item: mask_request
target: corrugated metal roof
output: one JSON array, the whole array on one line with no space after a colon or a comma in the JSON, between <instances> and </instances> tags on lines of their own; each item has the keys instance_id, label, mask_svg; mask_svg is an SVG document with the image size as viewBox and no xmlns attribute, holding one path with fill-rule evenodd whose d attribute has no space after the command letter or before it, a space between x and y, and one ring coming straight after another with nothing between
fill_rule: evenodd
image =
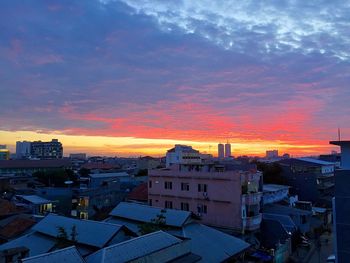
<instances>
[{"instance_id":1,"label":"corrugated metal roof","mask_svg":"<svg viewBox=\"0 0 350 263\"><path fill-rule=\"evenodd\" d=\"M304 210L293 207L286 206L282 205L273 204L269 204L264 206L264 212L271 214L275 214L294 215L310 215L313 213L310 211Z\"/></svg>"},{"instance_id":2,"label":"corrugated metal roof","mask_svg":"<svg viewBox=\"0 0 350 263\"><path fill-rule=\"evenodd\" d=\"M115 178L122 177L130 177L130 175L128 173L124 172L121 172L117 173L98 173L94 174L92 173L88 175L92 178L112 178L117 177Z\"/></svg>"},{"instance_id":3,"label":"corrugated metal roof","mask_svg":"<svg viewBox=\"0 0 350 263\"><path fill-rule=\"evenodd\" d=\"M232 257L241 253L245 250L251 245L242 240L233 236L229 235L210 227L201 224L195 223L184 225L183 230L183 236L190 239L190 244L191 252L198 255L202 257L201 262L221 262Z\"/></svg>"},{"instance_id":4,"label":"corrugated metal roof","mask_svg":"<svg viewBox=\"0 0 350 263\"><path fill-rule=\"evenodd\" d=\"M110 215L113 216L129 219L142 222L151 222L151 220L156 218L162 212L160 211L165 211L164 215L166 218L166 225L171 226L180 227L184 225L186 221L191 217L191 213L187 211L176 210L172 209L164 209L141 204L121 202L120 204L111 211Z\"/></svg>"},{"instance_id":5,"label":"corrugated metal roof","mask_svg":"<svg viewBox=\"0 0 350 263\"><path fill-rule=\"evenodd\" d=\"M134 222L136 221L131 222L130 220L114 217L113 216L104 220L104 222L113 224L122 225L126 227L135 233L141 234L139 232L140 229L139 228L140 223Z\"/></svg>"},{"instance_id":6,"label":"corrugated metal roof","mask_svg":"<svg viewBox=\"0 0 350 263\"><path fill-rule=\"evenodd\" d=\"M51 203L53 202L49 200L36 195L16 195L19 197L31 203L36 204L46 204Z\"/></svg>"},{"instance_id":7,"label":"corrugated metal roof","mask_svg":"<svg viewBox=\"0 0 350 263\"><path fill-rule=\"evenodd\" d=\"M173 236L162 231L158 231L142 236L114 245L104 248L86 258L88 263L121 263L130 261L150 254L160 250L182 242L183 241Z\"/></svg>"},{"instance_id":8,"label":"corrugated metal roof","mask_svg":"<svg viewBox=\"0 0 350 263\"><path fill-rule=\"evenodd\" d=\"M311 158L303 157L305 158L296 158L299 160L303 161L317 164L322 165L333 165L335 164L331 162L327 162L322 160Z\"/></svg>"},{"instance_id":9,"label":"corrugated metal roof","mask_svg":"<svg viewBox=\"0 0 350 263\"><path fill-rule=\"evenodd\" d=\"M0 250L13 248L22 246L27 248L31 251L29 251L29 256L33 256L45 253L47 252L54 247L56 243L55 240L49 237L43 235L39 233L38 233L33 232L28 234L1 245Z\"/></svg>"},{"instance_id":10,"label":"corrugated metal roof","mask_svg":"<svg viewBox=\"0 0 350 263\"><path fill-rule=\"evenodd\" d=\"M28 258L21 260L25 263L48 263L46 262L55 263L63 263L61 262L68 263L83 263L85 262L77 250L74 246L73 246L58 250L51 252Z\"/></svg>"},{"instance_id":11,"label":"corrugated metal roof","mask_svg":"<svg viewBox=\"0 0 350 263\"><path fill-rule=\"evenodd\" d=\"M263 191L266 192L273 192L281 190L287 190L291 187L289 186L284 185L272 184L264 184L263 187Z\"/></svg>"},{"instance_id":12,"label":"corrugated metal roof","mask_svg":"<svg viewBox=\"0 0 350 263\"><path fill-rule=\"evenodd\" d=\"M277 221L289 232L294 233L297 229L297 227L291 218L287 215L271 214L267 213L263 213L263 219L269 220L273 220Z\"/></svg>"},{"instance_id":13,"label":"corrugated metal roof","mask_svg":"<svg viewBox=\"0 0 350 263\"><path fill-rule=\"evenodd\" d=\"M107 242L124 226L104 222L100 222L96 221L75 219L56 215L52 214L49 214L37 224L32 229L50 236L55 237L58 235L58 228L63 227L66 231L69 236L74 225L76 227L77 235L77 239L78 243L85 244L97 247L102 247L107 244Z\"/></svg>"}]
</instances>

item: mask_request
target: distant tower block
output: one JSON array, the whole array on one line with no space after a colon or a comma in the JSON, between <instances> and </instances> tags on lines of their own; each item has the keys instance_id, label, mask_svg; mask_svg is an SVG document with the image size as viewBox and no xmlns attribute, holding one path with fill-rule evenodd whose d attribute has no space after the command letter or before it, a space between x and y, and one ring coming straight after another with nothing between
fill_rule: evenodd
<instances>
[{"instance_id":1,"label":"distant tower block","mask_svg":"<svg viewBox=\"0 0 350 263\"><path fill-rule=\"evenodd\" d=\"M225 145L225 157L231 157L231 144L227 143Z\"/></svg>"},{"instance_id":2,"label":"distant tower block","mask_svg":"<svg viewBox=\"0 0 350 263\"><path fill-rule=\"evenodd\" d=\"M218 143L218 158L223 159L224 157L224 145L220 143L219 145Z\"/></svg>"}]
</instances>

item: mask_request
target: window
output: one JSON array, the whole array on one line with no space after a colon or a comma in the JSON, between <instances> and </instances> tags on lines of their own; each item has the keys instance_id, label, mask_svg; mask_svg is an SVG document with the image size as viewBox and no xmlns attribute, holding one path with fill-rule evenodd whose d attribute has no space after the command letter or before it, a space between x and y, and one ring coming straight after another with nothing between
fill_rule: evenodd
<instances>
[{"instance_id":1,"label":"window","mask_svg":"<svg viewBox=\"0 0 350 263\"><path fill-rule=\"evenodd\" d=\"M165 208L172 209L173 207L172 201L165 201Z\"/></svg>"},{"instance_id":2,"label":"window","mask_svg":"<svg viewBox=\"0 0 350 263\"><path fill-rule=\"evenodd\" d=\"M198 184L198 192L207 192L207 184Z\"/></svg>"},{"instance_id":3,"label":"window","mask_svg":"<svg viewBox=\"0 0 350 263\"><path fill-rule=\"evenodd\" d=\"M188 211L189 211L189 203L185 203L181 202L181 210Z\"/></svg>"},{"instance_id":4,"label":"window","mask_svg":"<svg viewBox=\"0 0 350 263\"><path fill-rule=\"evenodd\" d=\"M164 184L165 189L172 189L172 182L168 181L165 181Z\"/></svg>"},{"instance_id":5,"label":"window","mask_svg":"<svg viewBox=\"0 0 350 263\"><path fill-rule=\"evenodd\" d=\"M149 188L152 188L152 182L153 181L149 180Z\"/></svg>"},{"instance_id":6,"label":"window","mask_svg":"<svg viewBox=\"0 0 350 263\"><path fill-rule=\"evenodd\" d=\"M184 191L189 191L189 183L181 183L181 190Z\"/></svg>"},{"instance_id":7,"label":"window","mask_svg":"<svg viewBox=\"0 0 350 263\"><path fill-rule=\"evenodd\" d=\"M207 214L207 207L208 206L204 205L201 204L197 206L197 212L200 213Z\"/></svg>"}]
</instances>

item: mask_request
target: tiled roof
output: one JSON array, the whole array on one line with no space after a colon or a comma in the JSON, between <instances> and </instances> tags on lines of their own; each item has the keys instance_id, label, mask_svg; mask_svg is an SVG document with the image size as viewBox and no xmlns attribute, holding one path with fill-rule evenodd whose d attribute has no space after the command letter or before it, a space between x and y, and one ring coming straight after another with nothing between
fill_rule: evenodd
<instances>
[{"instance_id":1,"label":"tiled roof","mask_svg":"<svg viewBox=\"0 0 350 263\"><path fill-rule=\"evenodd\" d=\"M146 205L131 203L122 202L111 211L110 215L112 216L129 219L141 222L150 222L154 219L160 214L164 211L165 221L166 219L166 225L171 226L177 227L181 227L191 218L191 213L187 211L176 210L172 209L163 209Z\"/></svg>"},{"instance_id":2,"label":"tiled roof","mask_svg":"<svg viewBox=\"0 0 350 263\"><path fill-rule=\"evenodd\" d=\"M19 213L24 210L23 209L17 208L15 204L9 201L4 199L0 199L0 216L12 215L13 214Z\"/></svg>"},{"instance_id":3,"label":"tiled roof","mask_svg":"<svg viewBox=\"0 0 350 263\"><path fill-rule=\"evenodd\" d=\"M23 263L48 263L46 262L55 263L83 263L85 262L77 250L74 246L73 246L58 250L52 252L39 255L28 258L22 260Z\"/></svg>"},{"instance_id":4,"label":"tiled roof","mask_svg":"<svg viewBox=\"0 0 350 263\"><path fill-rule=\"evenodd\" d=\"M7 224L3 226L0 230L0 236L7 239L10 239L15 237L27 230L31 227L37 222L30 218L22 218L18 217L16 218Z\"/></svg>"},{"instance_id":5,"label":"tiled roof","mask_svg":"<svg viewBox=\"0 0 350 263\"><path fill-rule=\"evenodd\" d=\"M148 200L148 188L147 183L143 183L136 187L128 194L127 199L132 200L140 201L144 201L147 202Z\"/></svg>"},{"instance_id":6,"label":"tiled roof","mask_svg":"<svg viewBox=\"0 0 350 263\"><path fill-rule=\"evenodd\" d=\"M107 170L112 169L119 168L119 165L115 165L104 163L93 162L91 163L86 163L81 166L82 168L89 169L103 169Z\"/></svg>"},{"instance_id":7,"label":"tiled roof","mask_svg":"<svg viewBox=\"0 0 350 263\"><path fill-rule=\"evenodd\" d=\"M77 235L77 242L83 244L90 245L96 247L102 247L108 243L124 226L107 223L89 220L82 220L65 217L52 214L49 214L32 228L34 230L52 237L56 237L58 234L58 228L63 227L66 231L69 236L74 225L76 227Z\"/></svg>"},{"instance_id":8,"label":"tiled roof","mask_svg":"<svg viewBox=\"0 0 350 263\"><path fill-rule=\"evenodd\" d=\"M142 236L114 245L105 248L87 257L87 263L119 263L128 262L136 259L142 257L146 256L160 250L182 242L181 240L173 236L162 231L158 231Z\"/></svg>"}]
</instances>

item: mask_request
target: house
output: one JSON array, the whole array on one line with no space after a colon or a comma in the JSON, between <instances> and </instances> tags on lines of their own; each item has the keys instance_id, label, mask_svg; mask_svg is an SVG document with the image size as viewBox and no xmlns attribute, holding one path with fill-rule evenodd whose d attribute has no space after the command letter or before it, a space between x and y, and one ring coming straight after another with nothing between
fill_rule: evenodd
<instances>
[{"instance_id":1,"label":"house","mask_svg":"<svg viewBox=\"0 0 350 263\"><path fill-rule=\"evenodd\" d=\"M200 262L218 262L241 257L250 246L249 244L240 239L222 232L210 227L197 223L193 220L191 212L171 209L165 209L134 203L129 203L121 202L116 208L111 211L109 219L104 220L107 222L121 224L126 226L141 235L140 230L140 225L147 223L152 223L155 218L159 215L164 215L164 231L181 239L189 239L190 252L201 257Z\"/></svg>"},{"instance_id":2,"label":"house","mask_svg":"<svg viewBox=\"0 0 350 263\"><path fill-rule=\"evenodd\" d=\"M292 207L282 205L272 204L268 204L270 205L265 205L263 209L264 213L269 214L282 215L289 216L293 221L297 228L303 233L305 233L310 232L311 228L311 223L310 225L312 214L312 212Z\"/></svg>"},{"instance_id":3,"label":"house","mask_svg":"<svg viewBox=\"0 0 350 263\"><path fill-rule=\"evenodd\" d=\"M49 214L35 225L34 225L29 233L4 244L0 245L0 251L6 249L10 249L18 247L25 247L29 249L29 257L34 256L49 252L55 249L58 243L57 237L61 232L65 232L71 241L73 233L75 231L75 245L80 254L83 256L90 254L104 247L124 241L135 235L131 230L124 226L104 222L100 222L88 220L81 220L60 216L53 214Z\"/></svg>"},{"instance_id":4,"label":"house","mask_svg":"<svg viewBox=\"0 0 350 263\"><path fill-rule=\"evenodd\" d=\"M44 215L53 211L52 207L53 207L52 201L46 199L36 195L16 195L14 199L15 202L17 206L21 206L25 208L30 210L32 214L39 215Z\"/></svg>"},{"instance_id":5,"label":"house","mask_svg":"<svg viewBox=\"0 0 350 263\"><path fill-rule=\"evenodd\" d=\"M113 263L136 262L173 262L177 260L180 262L198 262L201 258L201 257L192 253L188 245L188 241L180 239L162 231L158 231L135 238L102 249L87 257L86 260L87 263Z\"/></svg>"},{"instance_id":6,"label":"house","mask_svg":"<svg viewBox=\"0 0 350 263\"><path fill-rule=\"evenodd\" d=\"M0 220L0 244L7 242L27 232L31 227L37 223L36 219L31 215L27 214L17 214L19 215L14 215L10 217Z\"/></svg>"},{"instance_id":7,"label":"house","mask_svg":"<svg viewBox=\"0 0 350 263\"><path fill-rule=\"evenodd\" d=\"M129 202L134 202L146 204L148 203L148 189L147 182L145 183L143 183L136 187L127 195L126 200Z\"/></svg>"}]
</instances>

